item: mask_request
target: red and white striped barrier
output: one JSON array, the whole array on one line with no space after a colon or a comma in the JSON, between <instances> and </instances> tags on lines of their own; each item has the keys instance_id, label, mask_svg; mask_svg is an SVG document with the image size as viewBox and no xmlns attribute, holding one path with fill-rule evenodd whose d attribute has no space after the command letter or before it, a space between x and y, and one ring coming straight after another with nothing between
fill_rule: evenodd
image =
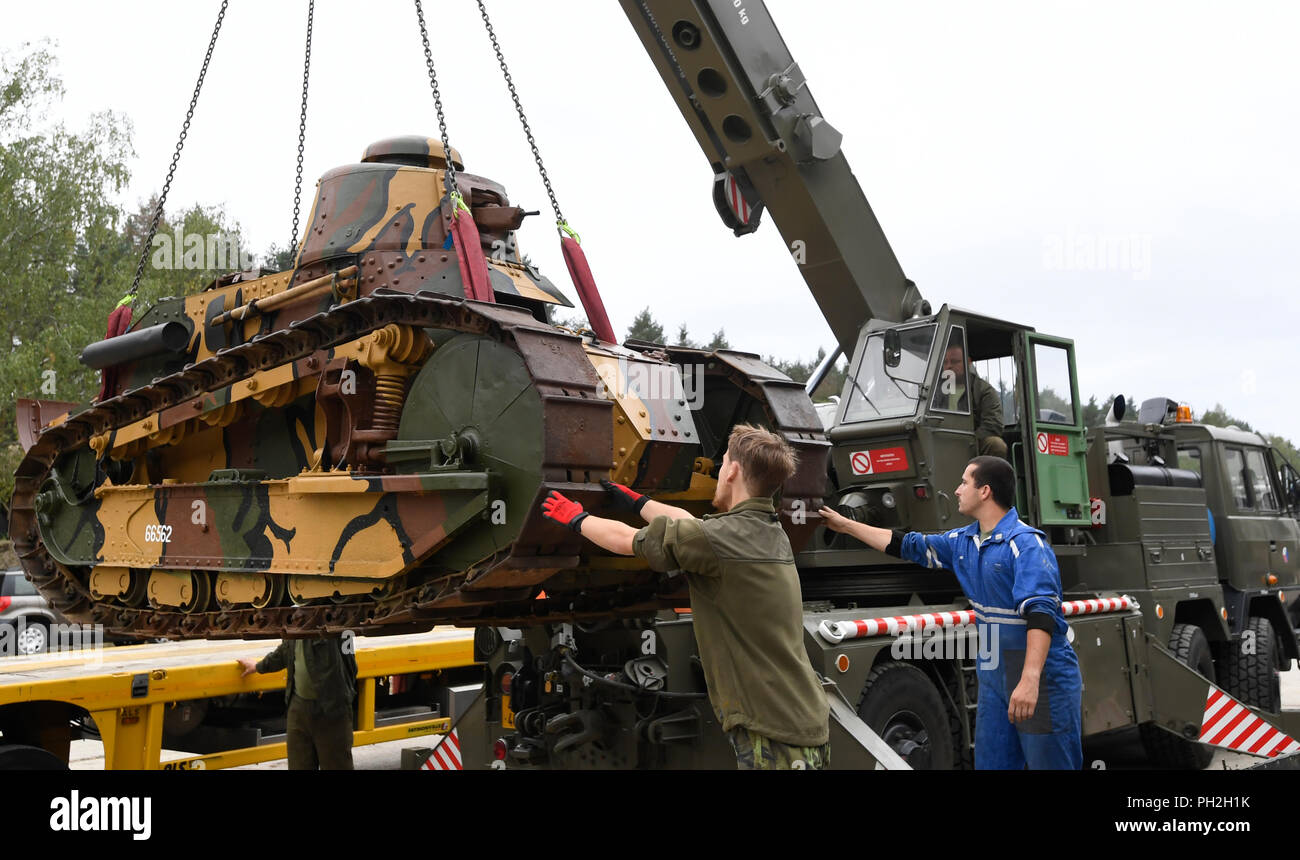
<instances>
[{"instance_id":1,"label":"red and white striped barrier","mask_svg":"<svg viewBox=\"0 0 1300 860\"><path fill-rule=\"evenodd\" d=\"M463 760L457 730L453 729L450 734L441 738L420 768L429 770L463 770Z\"/></svg>"},{"instance_id":2,"label":"red and white striped barrier","mask_svg":"<svg viewBox=\"0 0 1300 860\"><path fill-rule=\"evenodd\" d=\"M975 610L956 611L897 616L845 621L822 621L817 632L832 645L847 639L862 638L886 634L897 636L906 633L912 633L932 628L965 626L975 622ZM1126 595L1116 598L1109 598L1069 601L1062 604L1062 611L1065 616L1108 613L1138 608L1137 601Z\"/></svg>"},{"instance_id":3,"label":"red and white striped barrier","mask_svg":"<svg viewBox=\"0 0 1300 860\"><path fill-rule=\"evenodd\" d=\"M1062 608L1063 614L1068 617L1073 615L1098 614L1139 608L1138 602L1129 596L1125 595L1117 598L1103 598L1062 602Z\"/></svg>"},{"instance_id":4,"label":"red and white striped barrier","mask_svg":"<svg viewBox=\"0 0 1300 860\"><path fill-rule=\"evenodd\" d=\"M1245 705L1215 686L1210 685L1206 702L1199 742L1239 752L1270 758L1300 750L1300 743L1272 726L1249 710Z\"/></svg>"},{"instance_id":5,"label":"red and white striped barrier","mask_svg":"<svg viewBox=\"0 0 1300 860\"><path fill-rule=\"evenodd\" d=\"M845 639L871 637L886 633L897 636L903 633L917 632L928 628L965 626L975 621L975 610L960 610L899 616L843 621L823 621L819 627L819 633L831 643L836 644Z\"/></svg>"}]
</instances>

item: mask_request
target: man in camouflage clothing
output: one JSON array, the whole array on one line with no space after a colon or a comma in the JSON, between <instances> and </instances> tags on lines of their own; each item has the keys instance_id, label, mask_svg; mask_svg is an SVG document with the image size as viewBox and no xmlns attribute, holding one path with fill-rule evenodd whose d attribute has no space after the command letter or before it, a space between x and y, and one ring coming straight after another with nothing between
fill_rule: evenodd
<instances>
[{"instance_id":1,"label":"man in camouflage clothing","mask_svg":"<svg viewBox=\"0 0 1300 860\"><path fill-rule=\"evenodd\" d=\"M334 635L308 639L286 639L260 661L238 659L244 675L272 673L287 669L285 696L287 706L286 733L288 768L292 770L353 770L352 746L355 721L352 704L356 694L355 685L357 674L353 636Z\"/></svg>"},{"instance_id":2,"label":"man in camouflage clothing","mask_svg":"<svg viewBox=\"0 0 1300 860\"><path fill-rule=\"evenodd\" d=\"M643 517L650 525L638 530L622 522L588 515L580 505L552 490L543 506L545 515L612 552L643 557L655 571L685 573L690 589L694 629L711 703L733 747L740 769L825 768L829 759L829 706L803 646L802 597L791 546L775 512L772 496L795 471L796 455L783 438L760 428L740 424L733 429L720 469L713 505L719 512L697 519L682 509L659 503L616 483L602 482L618 505Z\"/></svg>"}]
</instances>

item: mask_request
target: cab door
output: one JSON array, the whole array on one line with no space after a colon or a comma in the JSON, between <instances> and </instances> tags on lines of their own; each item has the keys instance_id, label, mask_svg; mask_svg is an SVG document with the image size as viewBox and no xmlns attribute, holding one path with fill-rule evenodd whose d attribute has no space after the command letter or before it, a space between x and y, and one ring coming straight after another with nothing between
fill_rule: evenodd
<instances>
[{"instance_id":1,"label":"cab door","mask_svg":"<svg viewBox=\"0 0 1300 860\"><path fill-rule=\"evenodd\" d=\"M1086 434L1079 402L1073 341L1033 332L1021 332L1019 350L1027 370L1025 391L1026 407L1023 426L1028 431L1019 443L1024 449L1013 460L1027 465L1029 473L1025 478L1028 511L1036 525L1086 525L1089 519L1089 497L1086 468Z\"/></svg>"}]
</instances>

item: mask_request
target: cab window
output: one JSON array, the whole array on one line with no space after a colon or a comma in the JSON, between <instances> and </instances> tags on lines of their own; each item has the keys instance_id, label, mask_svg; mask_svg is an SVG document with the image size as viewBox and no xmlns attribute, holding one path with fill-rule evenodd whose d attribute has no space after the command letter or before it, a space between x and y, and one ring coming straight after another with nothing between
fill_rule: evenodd
<instances>
[{"instance_id":1,"label":"cab window","mask_svg":"<svg viewBox=\"0 0 1300 860\"><path fill-rule=\"evenodd\" d=\"M1018 410L1016 364L1013 356L1003 356L973 362L973 369L977 377L989 383L998 392L1004 423L1010 425L1017 424L1019 419Z\"/></svg>"},{"instance_id":2,"label":"cab window","mask_svg":"<svg viewBox=\"0 0 1300 860\"><path fill-rule=\"evenodd\" d=\"M1034 353L1038 418L1039 422L1067 425L1077 424L1076 404L1073 397L1068 350L1054 344L1034 343Z\"/></svg>"},{"instance_id":3,"label":"cab window","mask_svg":"<svg viewBox=\"0 0 1300 860\"><path fill-rule=\"evenodd\" d=\"M931 405L934 410L964 414L970 414L971 396L969 377L969 366L963 327L953 326L946 345Z\"/></svg>"},{"instance_id":4,"label":"cab window","mask_svg":"<svg viewBox=\"0 0 1300 860\"><path fill-rule=\"evenodd\" d=\"M885 353L885 337L883 332L873 332L866 338L858 364L846 379L844 397L847 401L843 419L845 423L914 415L922 402L922 390L935 337L937 325L931 324L899 329L900 349L896 364L888 362Z\"/></svg>"},{"instance_id":5,"label":"cab window","mask_svg":"<svg viewBox=\"0 0 1300 860\"><path fill-rule=\"evenodd\" d=\"M1185 470L1193 471L1199 475L1203 475L1200 448L1192 446L1178 448L1178 468Z\"/></svg>"},{"instance_id":6,"label":"cab window","mask_svg":"<svg viewBox=\"0 0 1300 860\"><path fill-rule=\"evenodd\" d=\"M1245 453L1248 484L1251 500L1254 508L1262 512L1277 512L1279 508L1273 488L1264 454L1261 449L1247 449Z\"/></svg>"},{"instance_id":7,"label":"cab window","mask_svg":"<svg viewBox=\"0 0 1300 860\"><path fill-rule=\"evenodd\" d=\"M1246 490L1247 485L1245 473L1245 458L1242 450L1235 448L1224 448L1224 466L1226 470L1234 505L1238 509L1248 509L1252 506Z\"/></svg>"}]
</instances>

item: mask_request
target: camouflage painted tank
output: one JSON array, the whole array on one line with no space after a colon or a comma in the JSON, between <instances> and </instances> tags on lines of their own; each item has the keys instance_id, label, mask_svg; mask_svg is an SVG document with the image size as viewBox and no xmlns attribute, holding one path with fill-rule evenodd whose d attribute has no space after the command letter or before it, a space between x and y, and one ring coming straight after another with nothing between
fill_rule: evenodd
<instances>
[{"instance_id":1,"label":"camouflage painted tank","mask_svg":"<svg viewBox=\"0 0 1300 860\"><path fill-rule=\"evenodd\" d=\"M324 630L407 630L439 623L517 623L630 615L684 602L681 582L661 579L634 560L605 556L540 516L539 500L554 488L602 512L605 476L705 512L730 426L744 420L783 431L801 454L801 468L785 489L784 522L797 546L812 532L800 514L821 501L827 445L803 389L749 354L607 344L548 323L551 308L568 300L519 253L515 235L526 214L491 180L457 171L457 181L479 230L495 302L468 301L450 234L452 207L444 187L445 155L438 141L408 136L371 145L361 161L322 176L295 268L287 273L238 273L221 278L196 295L162 300L145 311L125 335L88 346L82 359L107 374L103 398L86 405L23 400L18 416L25 457L17 473L11 530L28 576L65 615L121 632L174 637L273 635Z\"/></svg>"}]
</instances>

